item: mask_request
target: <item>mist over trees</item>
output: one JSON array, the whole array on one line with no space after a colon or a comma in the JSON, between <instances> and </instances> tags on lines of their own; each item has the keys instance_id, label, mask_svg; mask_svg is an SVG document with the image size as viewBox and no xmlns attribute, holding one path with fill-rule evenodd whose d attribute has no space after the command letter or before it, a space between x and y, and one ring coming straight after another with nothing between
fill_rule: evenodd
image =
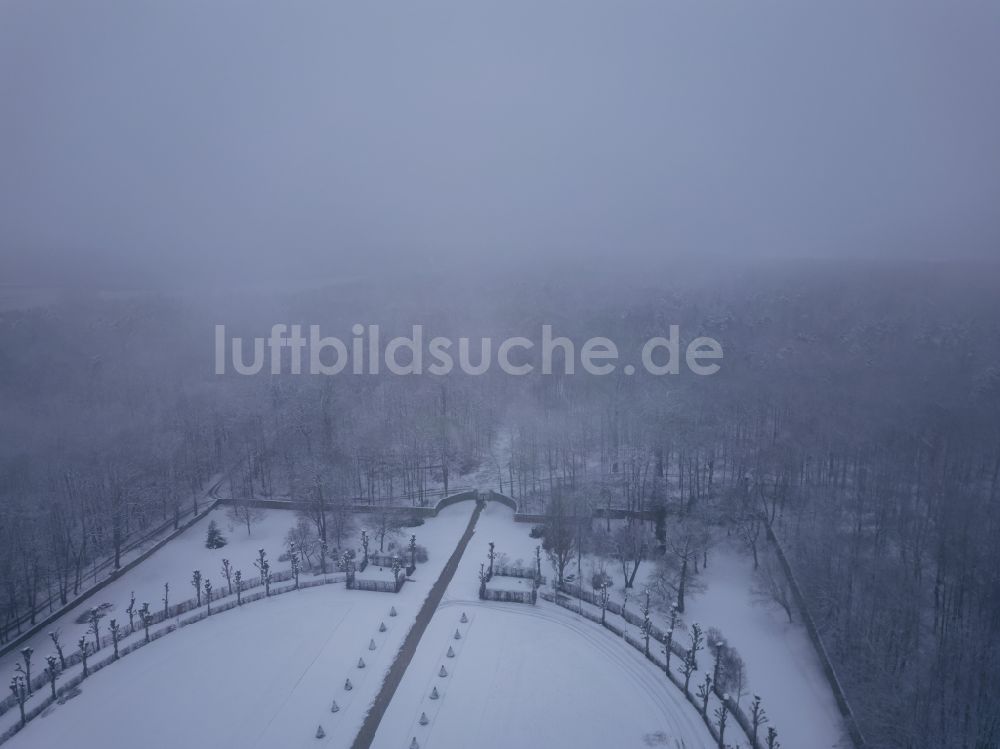
<instances>
[{"instance_id":1,"label":"mist over trees","mask_svg":"<svg viewBox=\"0 0 1000 749\"><path fill-rule=\"evenodd\" d=\"M631 282L574 273L573 282L500 277L416 292L399 280L377 295L367 284L227 301L216 306L167 296L80 299L53 306L5 311L0 318L0 585L0 643L9 639L127 561L129 544L160 526L172 527L213 501L210 490L235 499L233 533L254 533L248 498L296 498L308 504L288 538L307 563L341 544L353 504L424 506L465 488L495 489L551 521L544 548L563 573L573 572L580 545L599 550L630 580L641 558L655 562L654 601L661 615L692 591L719 535L736 537L759 562L757 596L777 602L792 619L795 605L773 558L772 531L786 553L867 739L876 747L978 746L1000 740L1000 549L996 543L1000 511L1000 276L969 266L835 264L770 265L713 283ZM725 346L722 370L712 377L566 374L410 376L213 375L212 326L218 321L245 335L265 335L272 322L318 323L343 336L354 322L376 322L405 334L415 321L441 335L537 336L542 323L577 341L599 334L614 339L623 351L677 323L685 339L711 335ZM605 510L629 510L633 519L620 528L597 516L583 532L576 518ZM382 546L379 528L372 528L372 549Z\"/></svg>"}]
</instances>

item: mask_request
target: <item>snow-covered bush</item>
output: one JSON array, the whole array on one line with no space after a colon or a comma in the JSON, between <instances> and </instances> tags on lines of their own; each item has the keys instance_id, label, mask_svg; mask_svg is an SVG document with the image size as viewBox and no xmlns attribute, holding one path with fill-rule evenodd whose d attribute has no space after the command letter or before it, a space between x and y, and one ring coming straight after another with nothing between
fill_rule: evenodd
<instances>
[{"instance_id":1,"label":"snow-covered bush","mask_svg":"<svg viewBox=\"0 0 1000 749\"><path fill-rule=\"evenodd\" d=\"M227 541L220 530L214 518L208 525L205 547L211 549L216 549L224 547L227 543Z\"/></svg>"}]
</instances>

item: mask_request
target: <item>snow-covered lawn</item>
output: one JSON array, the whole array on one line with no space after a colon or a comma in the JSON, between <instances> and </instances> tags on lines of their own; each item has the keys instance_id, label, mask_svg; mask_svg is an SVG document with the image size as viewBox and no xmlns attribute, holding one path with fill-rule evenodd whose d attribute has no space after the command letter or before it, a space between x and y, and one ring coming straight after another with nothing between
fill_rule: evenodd
<instances>
[{"instance_id":1,"label":"snow-covered lawn","mask_svg":"<svg viewBox=\"0 0 1000 749\"><path fill-rule=\"evenodd\" d=\"M657 745L690 749L714 746L697 713L643 656L598 626L555 606L478 602L478 566L485 560L490 540L511 559L533 560L538 541L529 537L530 525L514 523L510 509L492 502L480 517L477 528L440 607L431 622L381 724L374 745L378 749L408 747L415 736L421 749L540 747L573 747L579 749ZM428 694L436 686L442 698L432 701ZM425 711L430 723L421 727L419 719ZM463 610L470 622L460 622ZM453 639L456 627L463 639ZM456 657L446 657L450 645ZM439 676L442 664L448 675ZM513 582L516 578L493 578Z\"/></svg>"},{"instance_id":2,"label":"snow-covered lawn","mask_svg":"<svg viewBox=\"0 0 1000 749\"><path fill-rule=\"evenodd\" d=\"M357 579L379 580L387 582L393 582L394 578L394 573L390 567L379 567L370 563L363 572L356 573ZM406 570L401 570L400 575L404 574Z\"/></svg>"},{"instance_id":3,"label":"snow-covered lawn","mask_svg":"<svg viewBox=\"0 0 1000 749\"><path fill-rule=\"evenodd\" d=\"M729 546L722 546L710 553L709 566L701 575L706 590L688 600L684 617L685 622L698 622L706 631L711 627L718 628L746 662L749 695L740 702L745 709L754 693L760 695L772 725L778 729L783 746L822 749L852 746L817 656L803 626L798 623L789 624L785 615L777 606L758 602L751 593L753 578L752 561L749 556Z\"/></svg>"},{"instance_id":4,"label":"snow-covered lawn","mask_svg":"<svg viewBox=\"0 0 1000 749\"><path fill-rule=\"evenodd\" d=\"M779 731L779 739L784 746L806 746L817 749L851 746L850 741L819 661L803 626L798 622L789 624L785 615L777 606L763 602L753 594L754 575L751 555L724 538L709 550L707 568L701 570L687 596L677 641L686 648L689 638L686 628L697 622L705 633L711 628L719 630L731 646L735 648L746 664L747 688L740 704L746 710L754 694L760 695L771 724ZM643 561L629 595L628 609L640 614L642 594L647 583L652 587L656 566L652 561ZM606 560L604 568L612 580L611 599L621 603L624 597L624 576L620 565ZM591 590L590 581L598 563L592 556L584 555L582 566L584 589ZM655 624L665 630L668 617L661 610L652 616ZM575 557L567 569L568 574L578 572ZM696 685L702 677L700 671L691 681ZM703 656L707 666L712 656L706 651ZM552 575L551 565L547 571L543 560L543 573ZM612 521L612 529L622 521ZM766 546L762 544L761 554L766 553Z\"/></svg>"},{"instance_id":5,"label":"snow-covered lawn","mask_svg":"<svg viewBox=\"0 0 1000 749\"><path fill-rule=\"evenodd\" d=\"M152 611L163 610L164 583L170 583L169 600L172 605L196 596L191 581L193 571L198 568L219 590L224 583L221 570L222 559L226 558L249 579L259 575L253 565L259 548L264 548L275 572L289 568L287 563L278 562L278 557L285 550L284 537L296 521L295 513L283 510L265 511L260 522L252 525L252 535L248 536L245 526L232 527L224 509L217 508L145 561L66 614L47 631L59 631L62 645L67 654L75 650L78 638L87 632L88 624L79 624L75 621L97 606L108 604L107 616L102 622L102 634L107 634L108 619L113 617L126 624L129 618L126 612L131 593L135 593L137 607L148 601ZM44 664L44 656L55 650L46 632L34 636L26 645L34 647L36 662ZM209 549L204 546L210 520L215 520L228 542L222 549ZM0 658L0 676L10 675L21 656L15 651Z\"/></svg>"},{"instance_id":6,"label":"snow-covered lawn","mask_svg":"<svg viewBox=\"0 0 1000 749\"><path fill-rule=\"evenodd\" d=\"M602 629L556 607L453 601L442 606L433 619L375 737L374 749L408 747L415 736L421 749L509 749L513 747L596 749L657 745L677 749L709 749L714 743L696 713L641 655ZM430 700L431 689L437 687L440 699ZM427 713L428 725L420 725L420 713ZM468 624L460 624L461 612L467 612ZM452 646L456 657L447 658L447 647ZM462 640L453 640L456 627L462 634ZM448 675L439 676L442 664Z\"/></svg>"},{"instance_id":7,"label":"snow-covered lawn","mask_svg":"<svg viewBox=\"0 0 1000 749\"><path fill-rule=\"evenodd\" d=\"M114 747L140 744L148 748L185 746L240 747L349 746L415 616L465 528L474 505L459 502L416 529L418 541L429 549L429 562L420 565L400 594L349 591L342 585L329 585L293 592L222 613L167 635L93 675L80 686L83 693L37 718L10 740L10 747L46 748L55 746ZM158 581L166 574L184 575L194 561L185 551L204 559L204 530L195 527L114 584L139 584L142 580ZM277 558L285 530L296 521L293 512L273 511L255 532L254 551L266 537L273 540L272 560ZM17 708L0 717L0 731L16 721ZM39 661L52 649L44 641L34 660ZM321 723L327 738L318 742L314 732ZM334 715L329 708L335 698L342 709ZM348 677L355 689L343 690ZM380 622L386 623L387 632L378 633ZM365 660L365 669L356 668L360 657ZM393 605L399 616L388 616ZM368 650L373 638L377 649Z\"/></svg>"},{"instance_id":8,"label":"snow-covered lawn","mask_svg":"<svg viewBox=\"0 0 1000 749\"><path fill-rule=\"evenodd\" d=\"M486 585L487 589L501 591L521 591L530 592L533 588L533 583L531 579L506 576L494 576Z\"/></svg>"},{"instance_id":9,"label":"snow-covered lawn","mask_svg":"<svg viewBox=\"0 0 1000 749\"><path fill-rule=\"evenodd\" d=\"M225 612L174 632L93 675L81 685L81 694L47 711L10 740L13 749L41 749L55 746L175 748L179 746L246 747L349 746L419 608L466 527L473 503L458 503L412 531L430 553L398 595L348 590L341 584L296 591ZM388 749L409 746L414 735L422 749L535 746L605 749L609 746L711 747L712 740L693 707L642 654L593 622L542 600L537 606L478 602L479 571L492 540L501 562L531 568L539 541L529 537L530 525L514 523L510 509L491 502L480 516L475 533L380 726L374 745ZM708 568L699 576L705 590L690 594L683 622L718 628L746 661L750 694L759 693L784 746L843 747L844 729L814 652L800 624L788 625L781 611L753 601L751 561L738 549L721 545L711 551ZM157 609L165 580L170 582L172 603L191 597L190 573L197 568L221 587L221 558L228 558L250 578L258 547L266 549L276 571L289 566L278 561L287 531L297 520L291 511L269 511L249 538L219 511L212 514L230 541L222 550L205 549L206 518L58 623L67 653L88 625L74 623L81 612L105 601L115 607L109 614L124 619L130 592ZM497 576L489 585L500 590L530 590L530 580ZM36 674L53 647L43 634L34 640ZM652 565L643 564L629 605L633 611ZM372 565L363 576L389 579L392 571ZM17 708L0 717L0 732L17 720ZM0 662L0 673L13 674L15 654ZM622 571L608 564L620 600ZM584 585L588 584L592 561L584 558ZM552 567L543 555L542 572L552 580ZM314 738L319 724L327 736ZM435 686L441 699L428 699ZM329 712L334 699L341 710ZM400 616L387 615L393 605Z\"/></svg>"},{"instance_id":10,"label":"snow-covered lawn","mask_svg":"<svg viewBox=\"0 0 1000 749\"><path fill-rule=\"evenodd\" d=\"M188 747L256 747L347 746L353 738L410 623L414 603L401 605L396 596L349 591L333 586L323 586L261 601L184 628L103 670L81 684L82 694L31 722L8 743L11 748L143 746L147 749ZM319 743L313 735L321 723L328 738ZM388 617L389 607L395 603L402 616ZM334 699L342 709L335 715L329 711ZM378 633L380 621L386 622L388 632ZM354 688L345 692L345 679L350 678ZM357 669L358 658L363 658L367 668ZM377 650L367 649L373 638Z\"/></svg>"}]
</instances>

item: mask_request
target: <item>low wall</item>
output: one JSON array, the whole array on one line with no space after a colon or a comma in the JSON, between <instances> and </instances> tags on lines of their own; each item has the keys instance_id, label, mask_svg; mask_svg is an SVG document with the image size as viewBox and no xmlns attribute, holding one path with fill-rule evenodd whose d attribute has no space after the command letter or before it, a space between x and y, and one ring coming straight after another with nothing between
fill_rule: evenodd
<instances>
[{"instance_id":1,"label":"low wall","mask_svg":"<svg viewBox=\"0 0 1000 749\"><path fill-rule=\"evenodd\" d=\"M219 504L220 500L213 500L205 509L182 524L147 550L126 564L103 580L95 584L64 606L57 609L42 620L4 645L0 650L0 657L14 650L34 636L44 631L52 624L64 615L71 611L116 580L122 575L133 569L182 533L201 520ZM167 525L173 524L171 520Z\"/></svg>"},{"instance_id":2,"label":"low wall","mask_svg":"<svg viewBox=\"0 0 1000 749\"><path fill-rule=\"evenodd\" d=\"M348 508L350 512L365 514L383 512L408 516L417 516L425 518L434 517L444 508L461 501L475 501L479 499L479 492L470 490L445 497L433 506L422 507L418 506L351 504ZM255 508L284 510L307 511L313 508L313 504L301 500L252 498L240 502ZM497 494L494 498L516 510L516 505L513 500ZM221 504L229 506L233 504L232 498L219 499Z\"/></svg>"},{"instance_id":3,"label":"low wall","mask_svg":"<svg viewBox=\"0 0 1000 749\"><path fill-rule=\"evenodd\" d=\"M793 597L803 619L807 632L820 660L823 671L832 690L840 712L845 722L852 741L856 749L864 749L866 742L831 661L814 620L809 611L806 601L789 562L772 526L767 523L767 536L773 547L780 564L792 591Z\"/></svg>"}]
</instances>

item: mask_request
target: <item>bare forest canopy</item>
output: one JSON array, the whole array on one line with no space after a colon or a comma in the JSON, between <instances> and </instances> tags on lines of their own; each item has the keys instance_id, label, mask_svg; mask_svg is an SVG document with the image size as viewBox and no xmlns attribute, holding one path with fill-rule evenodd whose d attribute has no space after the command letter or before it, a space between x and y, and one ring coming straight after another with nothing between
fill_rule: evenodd
<instances>
[{"instance_id":1,"label":"bare forest canopy","mask_svg":"<svg viewBox=\"0 0 1000 749\"><path fill-rule=\"evenodd\" d=\"M350 503L422 505L448 491L478 485L512 495L530 512L545 514L553 496L589 509L611 506L657 515L661 538L696 517L712 526L737 528L761 508L783 542L865 734L873 747L985 746L1000 741L1000 344L1000 274L990 265L843 262L772 263L682 284L677 276L649 274L642 282L575 269L550 277L389 278L265 293L79 295L54 303L0 311L0 640L6 641L50 607L74 598L97 563L116 564L127 543L188 513L217 478L228 474L225 491L244 497L326 498L331 508ZM712 377L487 375L218 377L213 372L213 325L224 322L237 334L264 336L274 322L317 324L344 336L354 322L375 323L405 333L414 322L443 335L536 335L542 323L569 337L607 336L627 346L680 324L684 336L713 335L726 349L722 370Z\"/></svg>"}]
</instances>

